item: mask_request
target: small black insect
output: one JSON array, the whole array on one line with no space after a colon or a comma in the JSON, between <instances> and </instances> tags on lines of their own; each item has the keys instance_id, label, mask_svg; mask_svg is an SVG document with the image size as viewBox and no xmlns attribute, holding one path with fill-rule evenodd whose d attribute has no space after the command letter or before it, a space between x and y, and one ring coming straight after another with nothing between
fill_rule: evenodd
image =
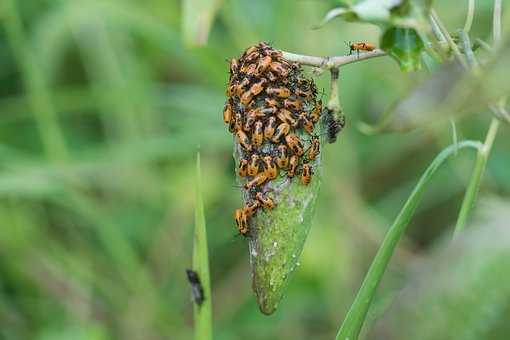
<instances>
[{"instance_id":1,"label":"small black insect","mask_svg":"<svg viewBox=\"0 0 510 340\"><path fill-rule=\"evenodd\" d=\"M187 278L191 286L192 290L192 300L199 306L201 306L205 299L204 294L203 288L201 284L199 276L197 272L190 269L186 269L186 272Z\"/></svg>"},{"instance_id":2,"label":"small black insect","mask_svg":"<svg viewBox=\"0 0 510 340\"><path fill-rule=\"evenodd\" d=\"M338 134L342 129L345 125L345 118L343 114L339 114L332 111L328 109L327 114L324 116L324 120L327 138L327 142L331 144L335 142Z\"/></svg>"}]
</instances>

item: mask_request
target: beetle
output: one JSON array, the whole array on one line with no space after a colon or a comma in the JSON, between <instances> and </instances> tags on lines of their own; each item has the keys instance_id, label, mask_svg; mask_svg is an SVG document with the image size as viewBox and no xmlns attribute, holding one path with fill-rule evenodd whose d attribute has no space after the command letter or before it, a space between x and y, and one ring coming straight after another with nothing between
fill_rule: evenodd
<instances>
[{"instance_id":1,"label":"beetle","mask_svg":"<svg viewBox=\"0 0 510 340\"><path fill-rule=\"evenodd\" d=\"M296 170L299 163L299 157L296 155L292 155L289 160L289 168L287 172L287 176L290 178L294 177L295 175Z\"/></svg>"},{"instance_id":2,"label":"beetle","mask_svg":"<svg viewBox=\"0 0 510 340\"><path fill-rule=\"evenodd\" d=\"M256 121L252 135L252 144L256 146L258 146L262 145L264 136L263 129L263 123L260 121Z\"/></svg>"},{"instance_id":3,"label":"beetle","mask_svg":"<svg viewBox=\"0 0 510 340\"><path fill-rule=\"evenodd\" d=\"M356 51L359 58L359 53L360 51L364 51L369 52L374 50L376 46L370 43L362 42L349 42L348 45L350 49L349 55L351 55L353 51Z\"/></svg>"},{"instance_id":4,"label":"beetle","mask_svg":"<svg viewBox=\"0 0 510 340\"><path fill-rule=\"evenodd\" d=\"M310 113L309 119L314 123L316 123L319 121L322 110L322 102L323 101L319 100L314 108Z\"/></svg>"},{"instance_id":5,"label":"beetle","mask_svg":"<svg viewBox=\"0 0 510 340\"><path fill-rule=\"evenodd\" d=\"M275 132L276 126L276 118L272 116L271 115L268 120L264 129L264 137L269 140L272 138Z\"/></svg>"},{"instance_id":6,"label":"beetle","mask_svg":"<svg viewBox=\"0 0 510 340\"><path fill-rule=\"evenodd\" d=\"M286 109L280 109L277 114L278 119L279 119L283 122L287 123L292 126L295 127L299 124L298 120L294 118L292 112Z\"/></svg>"},{"instance_id":7,"label":"beetle","mask_svg":"<svg viewBox=\"0 0 510 340\"><path fill-rule=\"evenodd\" d=\"M261 58L258 63L256 72L259 76L267 70L271 63L272 59L270 56L264 56L266 57Z\"/></svg>"},{"instance_id":8,"label":"beetle","mask_svg":"<svg viewBox=\"0 0 510 340\"><path fill-rule=\"evenodd\" d=\"M294 134L289 134L285 136L285 141L290 150L298 156L300 156L304 154L303 146L298 136Z\"/></svg>"},{"instance_id":9,"label":"beetle","mask_svg":"<svg viewBox=\"0 0 510 340\"><path fill-rule=\"evenodd\" d=\"M287 77L289 73L289 71L282 63L278 62L274 61L276 62L271 62L269 66L270 70L280 77L283 78Z\"/></svg>"},{"instance_id":10,"label":"beetle","mask_svg":"<svg viewBox=\"0 0 510 340\"><path fill-rule=\"evenodd\" d=\"M278 167L282 169L286 169L289 163L289 159L288 150L287 146L283 144L279 144L277 148L276 165L277 163Z\"/></svg>"},{"instance_id":11,"label":"beetle","mask_svg":"<svg viewBox=\"0 0 510 340\"><path fill-rule=\"evenodd\" d=\"M304 185L309 185L311 181L312 173L312 169L310 164L308 163L304 163L302 166L302 170L300 178L301 183Z\"/></svg>"},{"instance_id":12,"label":"beetle","mask_svg":"<svg viewBox=\"0 0 510 340\"><path fill-rule=\"evenodd\" d=\"M238 73L239 68L239 61L237 59L233 58L229 61L230 74L231 76Z\"/></svg>"},{"instance_id":13,"label":"beetle","mask_svg":"<svg viewBox=\"0 0 510 340\"><path fill-rule=\"evenodd\" d=\"M238 97L242 95L246 90L247 92L246 87L249 85L250 81L248 78L244 78L241 82L236 85L235 89L235 93Z\"/></svg>"},{"instance_id":14,"label":"beetle","mask_svg":"<svg viewBox=\"0 0 510 340\"><path fill-rule=\"evenodd\" d=\"M309 121L308 116L306 112L302 112L299 116L299 120L303 127L307 133L312 134L313 132L314 127L314 123L310 120Z\"/></svg>"},{"instance_id":15,"label":"beetle","mask_svg":"<svg viewBox=\"0 0 510 340\"><path fill-rule=\"evenodd\" d=\"M251 45L253 46L249 46L244 52L242 56L242 59L244 59L253 52L257 51L258 50L258 46L256 45Z\"/></svg>"},{"instance_id":16,"label":"beetle","mask_svg":"<svg viewBox=\"0 0 510 340\"><path fill-rule=\"evenodd\" d=\"M235 92L237 88L237 85L235 84L229 84L226 91L226 95L227 97L231 97Z\"/></svg>"},{"instance_id":17,"label":"beetle","mask_svg":"<svg viewBox=\"0 0 510 340\"><path fill-rule=\"evenodd\" d=\"M255 115L251 114L251 112L246 115L246 119L245 123L243 127L244 131L249 132L251 131L252 126L255 122L256 118Z\"/></svg>"},{"instance_id":18,"label":"beetle","mask_svg":"<svg viewBox=\"0 0 510 340\"><path fill-rule=\"evenodd\" d=\"M252 63L244 63L242 67L240 69L240 73L244 73L245 74L249 77L253 77L256 75L256 71L257 65Z\"/></svg>"},{"instance_id":19,"label":"beetle","mask_svg":"<svg viewBox=\"0 0 510 340\"><path fill-rule=\"evenodd\" d=\"M274 73L270 71L267 71L266 74L267 78L272 82L274 82L278 79Z\"/></svg>"},{"instance_id":20,"label":"beetle","mask_svg":"<svg viewBox=\"0 0 510 340\"><path fill-rule=\"evenodd\" d=\"M260 172L262 173L259 173L251 180L246 183L245 183L243 187L247 190L249 190L255 187L263 184L268 180L267 176L265 172Z\"/></svg>"},{"instance_id":21,"label":"beetle","mask_svg":"<svg viewBox=\"0 0 510 340\"><path fill-rule=\"evenodd\" d=\"M252 145L251 145L247 136L241 129L240 129L236 131L236 137L238 142L242 147L248 151L251 151L252 149Z\"/></svg>"},{"instance_id":22,"label":"beetle","mask_svg":"<svg viewBox=\"0 0 510 340\"><path fill-rule=\"evenodd\" d=\"M315 136L313 138L312 136L311 144L307 154L307 158L310 160L315 160L315 159L320 152L320 145L319 138Z\"/></svg>"},{"instance_id":23,"label":"beetle","mask_svg":"<svg viewBox=\"0 0 510 340\"><path fill-rule=\"evenodd\" d=\"M299 88L297 88L295 92L298 96L305 98L306 100L310 100L313 96L313 92L309 89L307 90L303 90Z\"/></svg>"},{"instance_id":24,"label":"beetle","mask_svg":"<svg viewBox=\"0 0 510 340\"><path fill-rule=\"evenodd\" d=\"M247 91L243 93L240 98L240 102L244 105L249 105L253 98L253 93L249 91Z\"/></svg>"},{"instance_id":25,"label":"beetle","mask_svg":"<svg viewBox=\"0 0 510 340\"><path fill-rule=\"evenodd\" d=\"M236 225L238 230L241 235L246 236L249 230L249 228L246 214L243 208L239 208L235 210L234 216Z\"/></svg>"},{"instance_id":26,"label":"beetle","mask_svg":"<svg viewBox=\"0 0 510 340\"><path fill-rule=\"evenodd\" d=\"M267 106L271 107L275 107L275 108L280 106L280 104L276 99L272 98L265 98L265 102Z\"/></svg>"},{"instance_id":27,"label":"beetle","mask_svg":"<svg viewBox=\"0 0 510 340\"><path fill-rule=\"evenodd\" d=\"M279 124L274 135L271 140L273 143L277 143L279 142L281 137L284 136L285 136L289 133L290 129L290 125L286 123L283 123Z\"/></svg>"},{"instance_id":28,"label":"beetle","mask_svg":"<svg viewBox=\"0 0 510 340\"><path fill-rule=\"evenodd\" d=\"M233 114L231 105L228 103L224 106L223 115L223 119L225 124L229 125L232 119L232 116Z\"/></svg>"},{"instance_id":29,"label":"beetle","mask_svg":"<svg viewBox=\"0 0 510 340\"><path fill-rule=\"evenodd\" d=\"M265 167L265 173L268 179L273 179L277 177L278 173L278 169L276 164L271 156L267 155L268 156L264 156L263 159Z\"/></svg>"},{"instance_id":30,"label":"beetle","mask_svg":"<svg viewBox=\"0 0 510 340\"><path fill-rule=\"evenodd\" d=\"M244 214L245 212L246 217L249 217L253 215L260 206L261 202L260 202L256 200L254 201L246 204L243 208Z\"/></svg>"},{"instance_id":31,"label":"beetle","mask_svg":"<svg viewBox=\"0 0 510 340\"><path fill-rule=\"evenodd\" d=\"M247 63L250 63L261 57L261 55L259 52L257 46L256 49L248 54L243 58L243 61Z\"/></svg>"},{"instance_id":32,"label":"beetle","mask_svg":"<svg viewBox=\"0 0 510 340\"><path fill-rule=\"evenodd\" d=\"M257 154L252 154L249 162L247 168L247 174L250 176L255 176L259 173L260 169L260 165L259 164L260 160L260 156Z\"/></svg>"},{"instance_id":33,"label":"beetle","mask_svg":"<svg viewBox=\"0 0 510 340\"><path fill-rule=\"evenodd\" d=\"M264 86L267 81L266 79L261 79L259 82L255 83L250 87L249 92L250 92L254 95L253 96L257 95L264 90Z\"/></svg>"},{"instance_id":34,"label":"beetle","mask_svg":"<svg viewBox=\"0 0 510 340\"><path fill-rule=\"evenodd\" d=\"M285 108L295 110L301 110L302 106L302 104L300 100L298 99L294 100L290 99L285 99L283 103Z\"/></svg>"},{"instance_id":35,"label":"beetle","mask_svg":"<svg viewBox=\"0 0 510 340\"><path fill-rule=\"evenodd\" d=\"M290 97L291 93L289 89L287 88L282 87L280 88L274 88L270 87L266 89L266 93L269 95L273 95L277 97L283 98L287 98Z\"/></svg>"},{"instance_id":36,"label":"beetle","mask_svg":"<svg viewBox=\"0 0 510 340\"><path fill-rule=\"evenodd\" d=\"M241 177L246 177L248 174L248 167L249 161L246 159L240 159L238 169L238 175Z\"/></svg>"},{"instance_id":37,"label":"beetle","mask_svg":"<svg viewBox=\"0 0 510 340\"><path fill-rule=\"evenodd\" d=\"M268 209L272 209L274 208L276 204L274 202L270 197L266 196L263 195L262 192L257 192L256 194L256 198L260 203L262 206Z\"/></svg>"}]
</instances>

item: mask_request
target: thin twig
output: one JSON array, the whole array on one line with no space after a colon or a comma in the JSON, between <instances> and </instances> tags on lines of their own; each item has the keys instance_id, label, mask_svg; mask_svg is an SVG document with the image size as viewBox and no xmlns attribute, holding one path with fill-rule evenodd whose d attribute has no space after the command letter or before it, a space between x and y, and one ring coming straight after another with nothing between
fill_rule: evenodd
<instances>
[{"instance_id":1,"label":"thin twig","mask_svg":"<svg viewBox=\"0 0 510 340\"><path fill-rule=\"evenodd\" d=\"M465 30L460 29L458 32L463 45L464 54L466 58L466 60L470 68L475 71L478 72L480 67L478 60L477 60L471 47L471 43L469 37L469 36Z\"/></svg>"},{"instance_id":2,"label":"thin twig","mask_svg":"<svg viewBox=\"0 0 510 340\"><path fill-rule=\"evenodd\" d=\"M498 45L501 39L501 22L502 4L501 0L495 0L494 3L493 25L493 42L494 46Z\"/></svg>"},{"instance_id":3,"label":"thin twig","mask_svg":"<svg viewBox=\"0 0 510 340\"><path fill-rule=\"evenodd\" d=\"M463 230L474 204L480 185L483 174L485 170L488 158L497 132L499 126L499 122L497 119L493 118L483 146L478 151L475 163L475 167L471 176L459 213L453 236L455 240Z\"/></svg>"},{"instance_id":4,"label":"thin twig","mask_svg":"<svg viewBox=\"0 0 510 340\"><path fill-rule=\"evenodd\" d=\"M459 234L463 231L470 213L474 205L478 191L480 187L482 177L486 167L490 152L500 124L499 120L496 118L492 118L489 129L482 148L478 150L474 169L472 174L460 209L455 228L453 238L457 238ZM497 45L501 36L501 0L494 0L493 25L493 29L494 45ZM493 109L491 104L491 109Z\"/></svg>"},{"instance_id":5,"label":"thin twig","mask_svg":"<svg viewBox=\"0 0 510 340\"><path fill-rule=\"evenodd\" d=\"M284 60L285 59L292 62L296 62L302 65L312 66L317 67L323 69L331 69L336 68L352 63L368 59L383 56L387 53L379 49L374 50L374 51L357 54L342 56L329 56L323 57L311 56L296 54L288 52L282 51Z\"/></svg>"},{"instance_id":6,"label":"thin twig","mask_svg":"<svg viewBox=\"0 0 510 340\"><path fill-rule=\"evenodd\" d=\"M330 97L328 101L327 108L331 111L335 113L339 113L342 111L339 98L338 89L338 84L339 72L338 68L331 68L330 71L331 78L330 81Z\"/></svg>"},{"instance_id":7,"label":"thin twig","mask_svg":"<svg viewBox=\"0 0 510 340\"><path fill-rule=\"evenodd\" d=\"M493 48L487 43L481 39L476 37L475 42L479 44L481 48L485 50L486 52L491 53L493 52Z\"/></svg>"},{"instance_id":8,"label":"thin twig","mask_svg":"<svg viewBox=\"0 0 510 340\"><path fill-rule=\"evenodd\" d=\"M463 66L467 70L468 66L459 49L455 42L453 40L446 27L442 22L436 12L432 8L431 12L430 17L431 15L431 21L436 24L442 34L450 46L450 47L454 53L454 54L458 60Z\"/></svg>"},{"instance_id":9,"label":"thin twig","mask_svg":"<svg viewBox=\"0 0 510 340\"><path fill-rule=\"evenodd\" d=\"M510 125L510 112L507 111L504 106L505 106L506 100L505 100L501 102L503 103L499 103L491 105L489 107L492 113L501 121L505 122L505 123Z\"/></svg>"},{"instance_id":10,"label":"thin twig","mask_svg":"<svg viewBox=\"0 0 510 340\"><path fill-rule=\"evenodd\" d=\"M466 19L464 27L464 31L467 33L469 33L472 26L473 21L474 17L475 7L475 0L468 0L468 9L466 17Z\"/></svg>"}]
</instances>

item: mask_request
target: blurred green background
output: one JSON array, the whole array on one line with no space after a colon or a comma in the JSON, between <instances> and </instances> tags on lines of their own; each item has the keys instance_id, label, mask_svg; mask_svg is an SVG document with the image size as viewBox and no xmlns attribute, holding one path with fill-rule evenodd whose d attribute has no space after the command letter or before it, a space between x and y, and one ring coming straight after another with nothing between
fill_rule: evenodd
<instances>
[{"instance_id":1,"label":"blurred green background","mask_svg":"<svg viewBox=\"0 0 510 340\"><path fill-rule=\"evenodd\" d=\"M203 190L209 242L215 339L333 339L385 232L421 174L437 152L452 141L448 118L406 133L365 136L355 128L360 121L372 122L427 73L402 74L397 64L387 56L341 68L341 98L348 124L336 144L323 146L324 176L314 223L298 269L277 312L269 317L260 314L251 290L247 242L236 235L231 212L242 202L234 184L231 134L227 132L221 117L228 72L227 58L238 56L245 47L263 39L286 51L316 55L335 55L349 53L344 41L378 42L380 31L374 26L333 21L320 30L311 29L336 2L304 0L292 1L224 1L213 22L207 45L193 48L183 42L182 3L169 0L126 1L64 0L3 0L0 5L0 339L191 339L193 335L192 305L184 271L191 264L194 199L194 168L197 149L202 155ZM450 236L475 156L471 153L461 154L438 173L389 268L370 313L365 335L370 339L413 338L442 339L508 339L510 300L508 277L510 244L510 130L504 125L499 131L483 182L480 200L478 224L490 231L471 235L457 245L459 251L445 250L439 239ZM483 139L491 117L488 111L457 118L458 138ZM451 31L463 25L466 10L464 1L437 2L435 8ZM478 1L472 37L490 38L492 1ZM481 254L491 259L491 263L474 267L458 264ZM428 289L447 295L442 308L434 309L435 300L422 297L432 293ZM328 74L316 78L320 89L327 88ZM478 252L471 245L491 235ZM471 284L474 289L453 289L452 284ZM441 327L449 328L453 335L442 332ZM458 328L443 326L458 322Z\"/></svg>"}]
</instances>

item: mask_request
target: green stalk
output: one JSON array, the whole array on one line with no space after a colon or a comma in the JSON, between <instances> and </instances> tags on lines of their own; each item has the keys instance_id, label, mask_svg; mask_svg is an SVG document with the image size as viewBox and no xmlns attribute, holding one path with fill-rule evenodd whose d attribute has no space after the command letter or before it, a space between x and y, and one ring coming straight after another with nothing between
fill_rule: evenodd
<instances>
[{"instance_id":1,"label":"green stalk","mask_svg":"<svg viewBox=\"0 0 510 340\"><path fill-rule=\"evenodd\" d=\"M396 218L393 224L388 231L367 273L360 289L336 337L336 340L357 340L377 288L381 280L398 242L401 238L407 227L432 177L439 167L452 155L454 155L463 148L471 148L479 150L483 147L480 142L467 140L447 147L440 152L426 170L422 176L402 209Z\"/></svg>"},{"instance_id":2,"label":"green stalk","mask_svg":"<svg viewBox=\"0 0 510 340\"><path fill-rule=\"evenodd\" d=\"M475 9L475 0L468 0L468 8L465 23L464 27L464 31L467 33L469 33L472 26L473 21L474 17Z\"/></svg>"},{"instance_id":3,"label":"green stalk","mask_svg":"<svg viewBox=\"0 0 510 340\"><path fill-rule=\"evenodd\" d=\"M499 121L495 118L493 118L490 125L484 144L478 151L473 172L470 179L459 213L454 233L454 238L456 238L463 230L470 212L474 204L475 199L480 186L481 181L494 140L499 126Z\"/></svg>"},{"instance_id":4,"label":"green stalk","mask_svg":"<svg viewBox=\"0 0 510 340\"><path fill-rule=\"evenodd\" d=\"M25 34L20 16L18 12L15 0L9 0L4 3L3 15L7 41L18 64L28 96L29 103L35 119L44 148L48 156L51 160L56 162L68 159L69 157L63 134L60 128L56 110L52 102L50 91L46 82L45 76L40 66L37 62L37 54L31 48L28 40Z\"/></svg>"},{"instance_id":5,"label":"green stalk","mask_svg":"<svg viewBox=\"0 0 510 340\"><path fill-rule=\"evenodd\" d=\"M193 258L193 270L198 273L203 288L205 300L199 307L195 302L194 304L195 340L212 340L212 327L211 296L207 239L201 185L200 154L197 152L196 186L195 219Z\"/></svg>"},{"instance_id":6,"label":"green stalk","mask_svg":"<svg viewBox=\"0 0 510 340\"><path fill-rule=\"evenodd\" d=\"M468 185L459 213L454 233L454 240L462 232L465 226L467 219L476 199L476 195L479 189L481 181L494 140L500 123L496 118L493 118L490 125L483 147L478 150L475 166ZM498 44L501 38L501 22L502 0L494 0L493 25L493 32L494 46Z\"/></svg>"},{"instance_id":7,"label":"green stalk","mask_svg":"<svg viewBox=\"0 0 510 340\"><path fill-rule=\"evenodd\" d=\"M431 13L431 18L433 22L437 25L437 27L442 35L446 40L448 44L452 50L454 54L457 59L466 70L468 66L460 51L458 47L449 33L446 27L442 22L436 12L432 8Z\"/></svg>"}]
</instances>

